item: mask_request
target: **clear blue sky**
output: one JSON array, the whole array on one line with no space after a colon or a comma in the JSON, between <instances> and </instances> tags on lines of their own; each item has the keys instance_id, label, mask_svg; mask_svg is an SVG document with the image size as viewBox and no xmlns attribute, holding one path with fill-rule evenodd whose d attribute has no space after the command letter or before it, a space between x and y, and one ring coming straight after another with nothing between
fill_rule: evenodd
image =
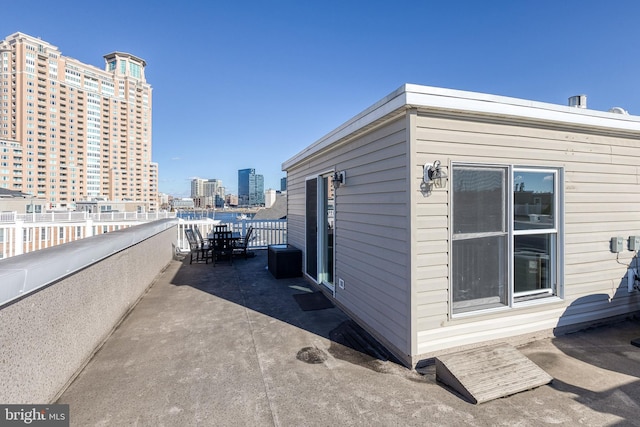
<instances>
[{"instance_id":1,"label":"clear blue sky","mask_svg":"<svg viewBox=\"0 0 640 427\"><path fill-rule=\"evenodd\" d=\"M222 179L229 192L237 192L237 169L252 168L265 177L265 188L279 188L283 162L406 82L494 94L565 105L571 95L588 94L588 108L605 111L616 105L640 115L640 24L640 2L629 0L610 1L570 0L500 1L425 1L401 2L370 0L175 1L102 1L7 1L2 7L1 38L18 31L36 36L58 47L64 55L103 68L103 55L115 51L125 51L147 60L146 76L153 89L153 160L159 163L160 191L177 196L189 196L191 177Z\"/></svg>"}]
</instances>

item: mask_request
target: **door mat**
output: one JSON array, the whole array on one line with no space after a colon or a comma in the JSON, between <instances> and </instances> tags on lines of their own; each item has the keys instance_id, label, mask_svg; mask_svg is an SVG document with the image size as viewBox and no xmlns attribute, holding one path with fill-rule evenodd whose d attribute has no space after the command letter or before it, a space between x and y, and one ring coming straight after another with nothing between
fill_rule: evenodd
<instances>
[{"instance_id":1,"label":"door mat","mask_svg":"<svg viewBox=\"0 0 640 427\"><path fill-rule=\"evenodd\" d=\"M329 300L322 292L318 291L318 292L299 294L294 294L293 297L303 311L321 310L324 309L333 308L334 306Z\"/></svg>"}]
</instances>

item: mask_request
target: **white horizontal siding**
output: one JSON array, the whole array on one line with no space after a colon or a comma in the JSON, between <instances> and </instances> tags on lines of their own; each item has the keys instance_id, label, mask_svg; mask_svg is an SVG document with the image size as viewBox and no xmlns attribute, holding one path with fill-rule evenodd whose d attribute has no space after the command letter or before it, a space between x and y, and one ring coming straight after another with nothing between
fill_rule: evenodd
<instances>
[{"instance_id":1,"label":"white horizontal siding","mask_svg":"<svg viewBox=\"0 0 640 427\"><path fill-rule=\"evenodd\" d=\"M408 199L406 188L407 147L404 117L359 136L347 144L339 144L298 163L287 170L289 207L288 222L290 243L304 250L305 178L331 170L346 170L346 184L335 191L335 231L336 283L339 277L345 281L345 289L336 288L336 299L357 319L371 331L401 354L410 355L410 344L408 337L410 310L409 262Z\"/></svg>"},{"instance_id":2,"label":"white horizontal siding","mask_svg":"<svg viewBox=\"0 0 640 427\"><path fill-rule=\"evenodd\" d=\"M287 242L301 249L304 247L305 233L305 223L304 218L306 202L305 201L305 177L300 174L295 174L287 173Z\"/></svg>"},{"instance_id":3,"label":"white horizontal siding","mask_svg":"<svg viewBox=\"0 0 640 427\"><path fill-rule=\"evenodd\" d=\"M633 253L626 251L617 256L609 251L610 237L640 234L640 141L632 138L567 130L563 128L530 127L506 123L494 123L422 115L418 117L415 135L417 142L416 164L411 166L419 177L424 163L440 160L445 167L452 162L468 162L533 166L563 167L565 172L564 205L565 212L564 285L563 299L556 303L516 308L495 313L449 320L447 300L442 298L449 293L448 266L448 194L449 188L434 191L431 196L419 199L416 208L417 239L416 294L416 332L418 353L427 353L453 346L470 344L488 339L498 338L626 313L639 308L639 297L626 293L626 268L633 258Z\"/></svg>"}]
</instances>

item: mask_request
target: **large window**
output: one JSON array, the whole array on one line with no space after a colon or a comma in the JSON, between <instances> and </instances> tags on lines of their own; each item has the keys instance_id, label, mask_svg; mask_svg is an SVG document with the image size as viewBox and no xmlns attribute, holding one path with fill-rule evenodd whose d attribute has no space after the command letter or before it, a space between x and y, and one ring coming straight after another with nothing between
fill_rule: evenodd
<instances>
[{"instance_id":1,"label":"large window","mask_svg":"<svg viewBox=\"0 0 640 427\"><path fill-rule=\"evenodd\" d=\"M452 216L451 297L453 314L508 307L545 297L558 295L558 256L559 234L558 195L559 170L534 168L454 164L452 168Z\"/></svg>"}]
</instances>

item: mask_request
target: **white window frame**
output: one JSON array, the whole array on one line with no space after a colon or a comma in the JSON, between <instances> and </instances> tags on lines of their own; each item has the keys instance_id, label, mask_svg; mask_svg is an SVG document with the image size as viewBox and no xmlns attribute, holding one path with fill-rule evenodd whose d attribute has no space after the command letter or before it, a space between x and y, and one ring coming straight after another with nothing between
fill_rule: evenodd
<instances>
[{"instance_id":1,"label":"white window frame","mask_svg":"<svg viewBox=\"0 0 640 427\"><path fill-rule=\"evenodd\" d=\"M511 296L511 306L516 307L524 305L529 305L532 301L537 303L537 299L524 300L521 298L532 297L537 295L541 297L545 294L549 297L553 297L559 295L559 288L560 278L558 274L559 264L559 255L561 252L559 243L560 237L560 220L559 209L561 205L561 199L560 194L561 188L559 184L561 173L561 168L523 167L515 166L510 168L511 172L510 197L510 204L512 211L511 216L510 239L510 259L513 261L510 267L513 271L511 273L512 280L510 298ZM514 220L514 216L513 208L515 205L514 185L513 184L515 175L520 172L545 173L552 173L554 176L553 200L554 210L554 220L551 228L539 229L515 230L513 224ZM553 234L555 238L554 244L549 255L549 259L555 261L549 263L551 270L550 276L553 281L551 288L541 291L530 291L515 293L515 265L514 260L515 240L516 236L532 235L545 234L549 235Z\"/></svg>"},{"instance_id":2,"label":"white window frame","mask_svg":"<svg viewBox=\"0 0 640 427\"><path fill-rule=\"evenodd\" d=\"M449 285L449 318L460 318L510 310L517 308L557 302L564 299L564 173L564 168L533 165L524 165L460 162L451 162L448 168L451 172L451 180L455 179L454 167L458 166L477 167L481 168L502 167L508 169L507 189L506 187L508 205L506 210L508 233L508 286L507 305L500 307L481 309L454 313L453 302L453 288ZM553 228L538 230L514 230L514 176L515 172L546 172L554 174L554 221ZM555 233L555 244L549 257L552 270L551 278L554 282L551 292L538 292L537 297L524 300L525 293L515 294L514 257L515 236L530 234L541 234L541 230L544 234ZM449 193L450 212L449 227L449 277L453 277L453 223L454 219L453 192L453 181Z\"/></svg>"}]
</instances>

